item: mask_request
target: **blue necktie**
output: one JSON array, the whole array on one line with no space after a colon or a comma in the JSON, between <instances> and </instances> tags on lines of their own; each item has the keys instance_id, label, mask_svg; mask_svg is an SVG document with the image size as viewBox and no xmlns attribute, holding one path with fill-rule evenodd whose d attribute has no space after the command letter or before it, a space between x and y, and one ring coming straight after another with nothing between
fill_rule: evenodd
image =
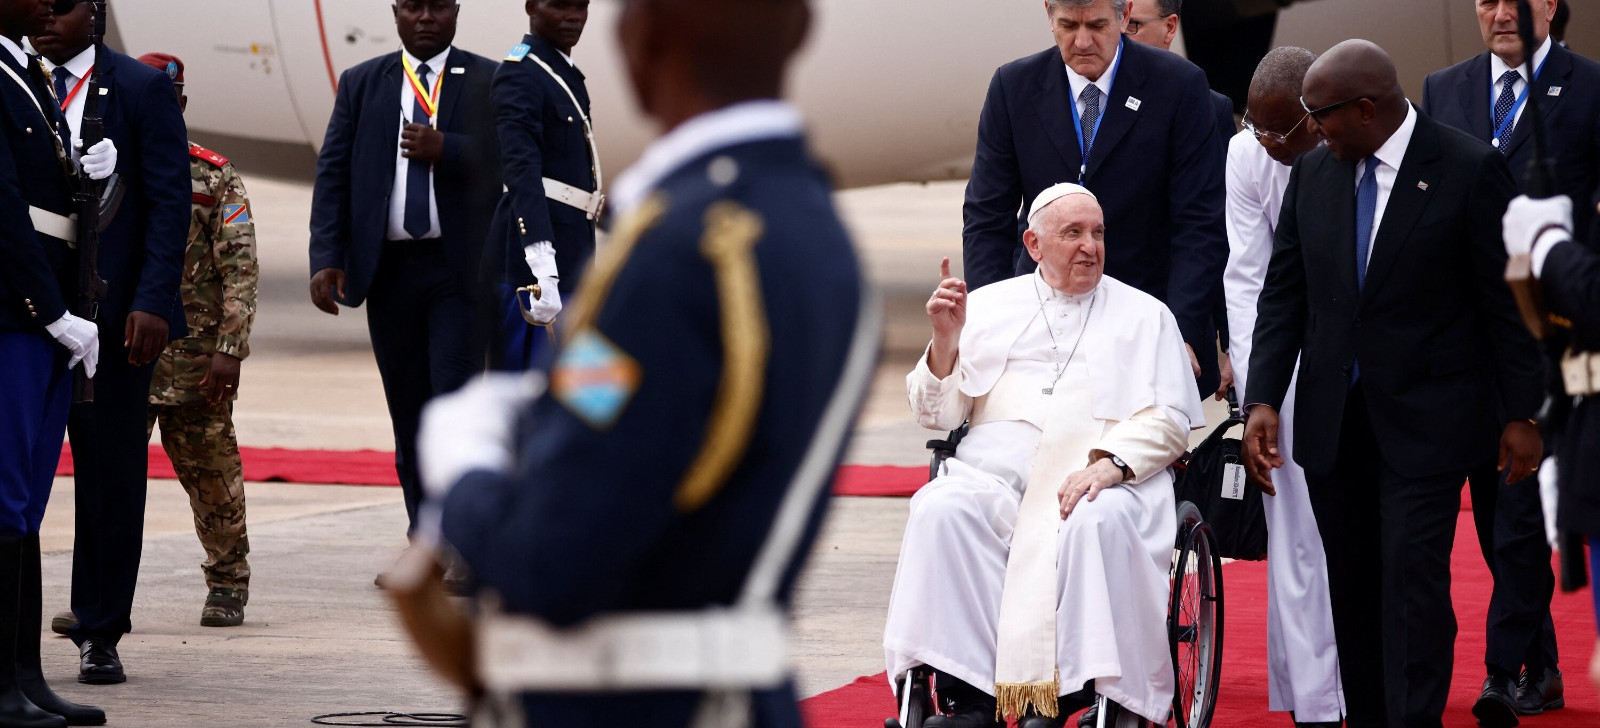
<instances>
[{"instance_id":1,"label":"blue necktie","mask_svg":"<svg viewBox=\"0 0 1600 728\"><path fill-rule=\"evenodd\" d=\"M1516 81L1520 80L1520 74L1513 70L1508 70L1502 76L1500 80L1503 86L1502 91L1496 101L1494 108L1494 126L1492 133L1499 130L1506 117L1512 110L1515 100L1513 91ZM1501 136L1497 148L1505 155L1508 145L1514 121Z\"/></svg>"},{"instance_id":2,"label":"blue necktie","mask_svg":"<svg viewBox=\"0 0 1600 728\"><path fill-rule=\"evenodd\" d=\"M67 100L69 82L74 79L73 74L64 67L57 66L52 72L53 82L57 100L65 104ZM65 108L57 123L58 136L62 139L63 148L70 154L72 149L70 124L65 117Z\"/></svg>"},{"instance_id":3,"label":"blue necktie","mask_svg":"<svg viewBox=\"0 0 1600 728\"><path fill-rule=\"evenodd\" d=\"M414 238L424 238L431 229L430 210L429 204L431 164L418 159L410 159L408 166L403 228ZM414 97L412 122L427 125L431 120L419 98ZM418 68L418 79L422 88L427 90L431 70L429 66L423 65Z\"/></svg>"},{"instance_id":4,"label":"blue necktie","mask_svg":"<svg viewBox=\"0 0 1600 728\"><path fill-rule=\"evenodd\" d=\"M1100 91L1097 86L1090 83L1079 96L1085 108L1081 116L1083 157L1081 162L1086 165L1090 155L1095 135L1095 126L1100 116Z\"/></svg>"},{"instance_id":5,"label":"blue necktie","mask_svg":"<svg viewBox=\"0 0 1600 728\"><path fill-rule=\"evenodd\" d=\"M1358 291L1364 286L1377 204L1377 190L1376 168L1382 163L1374 156L1365 159L1365 171L1359 182L1356 194L1356 219L1355 260ZM1353 361L1350 382L1353 387L1359 376L1359 361Z\"/></svg>"}]
</instances>

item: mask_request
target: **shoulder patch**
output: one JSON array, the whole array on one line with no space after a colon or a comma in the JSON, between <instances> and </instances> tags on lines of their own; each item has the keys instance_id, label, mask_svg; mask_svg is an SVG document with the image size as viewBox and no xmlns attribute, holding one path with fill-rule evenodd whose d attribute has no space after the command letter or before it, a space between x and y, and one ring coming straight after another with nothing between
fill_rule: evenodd
<instances>
[{"instance_id":1,"label":"shoulder patch","mask_svg":"<svg viewBox=\"0 0 1600 728\"><path fill-rule=\"evenodd\" d=\"M191 157L202 160L218 167L224 166L229 163L228 159L212 151L198 145L191 144L189 150Z\"/></svg>"},{"instance_id":2,"label":"shoulder patch","mask_svg":"<svg viewBox=\"0 0 1600 728\"><path fill-rule=\"evenodd\" d=\"M527 44L523 43L519 43L510 50L504 60L508 62L520 62L531 52L531 47Z\"/></svg>"},{"instance_id":3,"label":"shoulder patch","mask_svg":"<svg viewBox=\"0 0 1600 728\"><path fill-rule=\"evenodd\" d=\"M575 415L595 430L608 429L617 419L638 389L642 373L636 360L599 332L590 327L575 333L562 349L552 368L551 389L553 396Z\"/></svg>"},{"instance_id":4,"label":"shoulder patch","mask_svg":"<svg viewBox=\"0 0 1600 728\"><path fill-rule=\"evenodd\" d=\"M232 203L223 205L223 225L236 225L250 223L251 221L248 205L240 203Z\"/></svg>"}]
</instances>

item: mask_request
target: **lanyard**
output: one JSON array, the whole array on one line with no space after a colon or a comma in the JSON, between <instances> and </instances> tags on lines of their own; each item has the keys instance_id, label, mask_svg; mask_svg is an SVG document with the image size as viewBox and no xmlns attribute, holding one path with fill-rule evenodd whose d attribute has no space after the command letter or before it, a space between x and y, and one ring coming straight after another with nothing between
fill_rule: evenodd
<instances>
[{"instance_id":1,"label":"lanyard","mask_svg":"<svg viewBox=\"0 0 1600 728\"><path fill-rule=\"evenodd\" d=\"M1506 142L1501 141L1513 123L1527 98L1532 85L1537 82L1544 65L1549 59L1549 53L1545 58L1534 71L1533 82L1525 83L1512 108L1494 131L1493 144L1496 148L1501 148Z\"/></svg>"},{"instance_id":2,"label":"lanyard","mask_svg":"<svg viewBox=\"0 0 1600 728\"><path fill-rule=\"evenodd\" d=\"M86 83L89 78L94 72L94 66L91 66L81 79L80 78L67 95L60 100L61 111L65 112Z\"/></svg>"},{"instance_id":3,"label":"lanyard","mask_svg":"<svg viewBox=\"0 0 1600 728\"><path fill-rule=\"evenodd\" d=\"M404 53L401 54L402 66L418 103L423 107L423 111L428 115L430 124L436 128L438 103L445 73L437 74L431 94L427 93L426 89Z\"/></svg>"},{"instance_id":4,"label":"lanyard","mask_svg":"<svg viewBox=\"0 0 1600 728\"><path fill-rule=\"evenodd\" d=\"M1085 145L1081 117L1077 109L1075 96L1071 95L1069 83L1069 102L1071 106L1071 114L1074 127L1081 150ZM1108 86L1114 89L1115 76L1120 64L1120 55L1123 41L1119 39L1119 44L1116 58L1108 70ZM1092 149L1093 141L1097 137L1098 131L1106 116L1107 109L1103 108L1090 133L1088 146ZM1083 154L1078 181L1081 182L1086 174L1087 160L1087 154ZM1105 100L1109 102L1110 94L1104 94Z\"/></svg>"}]
</instances>

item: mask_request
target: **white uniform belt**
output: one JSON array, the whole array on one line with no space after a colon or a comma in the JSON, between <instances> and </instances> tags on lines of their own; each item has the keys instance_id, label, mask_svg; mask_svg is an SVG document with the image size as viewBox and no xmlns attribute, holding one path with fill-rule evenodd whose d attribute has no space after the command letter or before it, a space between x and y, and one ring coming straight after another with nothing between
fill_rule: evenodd
<instances>
[{"instance_id":1,"label":"white uniform belt","mask_svg":"<svg viewBox=\"0 0 1600 728\"><path fill-rule=\"evenodd\" d=\"M546 177L542 179L545 192L547 198L584 211L589 219L597 219L604 205L604 195L599 192L590 192L557 180Z\"/></svg>"},{"instance_id":2,"label":"white uniform belt","mask_svg":"<svg viewBox=\"0 0 1600 728\"><path fill-rule=\"evenodd\" d=\"M75 247L77 232L76 218L65 216L36 207L29 206L29 214L35 231L67 242L70 247Z\"/></svg>"},{"instance_id":3,"label":"white uniform belt","mask_svg":"<svg viewBox=\"0 0 1600 728\"><path fill-rule=\"evenodd\" d=\"M527 692L766 689L780 686L789 675L786 621L776 607L707 609L701 611L642 613L597 618L564 630L537 619L500 613L486 614L478 624L476 657L479 676L490 691L506 693Z\"/></svg>"},{"instance_id":4,"label":"white uniform belt","mask_svg":"<svg viewBox=\"0 0 1600 728\"><path fill-rule=\"evenodd\" d=\"M1600 393L1600 352L1587 351L1581 352L1568 351L1562 358L1561 365L1564 387L1569 396L1592 396Z\"/></svg>"}]
</instances>

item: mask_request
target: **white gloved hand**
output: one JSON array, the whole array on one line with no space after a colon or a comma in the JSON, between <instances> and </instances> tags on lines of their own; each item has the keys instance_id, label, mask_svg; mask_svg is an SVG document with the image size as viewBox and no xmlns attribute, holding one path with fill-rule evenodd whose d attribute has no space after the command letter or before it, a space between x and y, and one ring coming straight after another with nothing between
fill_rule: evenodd
<instances>
[{"instance_id":1,"label":"white gloved hand","mask_svg":"<svg viewBox=\"0 0 1600 728\"><path fill-rule=\"evenodd\" d=\"M475 470L502 472L511 464L514 448L515 424L525 406L545 390L545 378L539 373L490 372L477 377L454 393L436 397L423 410L418 436L418 468L426 499L440 502L464 475Z\"/></svg>"},{"instance_id":2,"label":"white gloved hand","mask_svg":"<svg viewBox=\"0 0 1600 728\"><path fill-rule=\"evenodd\" d=\"M1541 199L1533 199L1521 194L1512 200L1502 218L1504 246L1509 256L1530 253L1536 242L1535 237L1539 232L1553 225L1566 232L1569 239L1572 226L1572 201L1567 195Z\"/></svg>"},{"instance_id":3,"label":"white gloved hand","mask_svg":"<svg viewBox=\"0 0 1600 728\"><path fill-rule=\"evenodd\" d=\"M1557 522L1558 494L1558 461L1554 455L1544 460L1537 472L1539 491L1547 541L1553 549L1559 550Z\"/></svg>"},{"instance_id":4,"label":"white gloved hand","mask_svg":"<svg viewBox=\"0 0 1600 728\"><path fill-rule=\"evenodd\" d=\"M102 140L83 152L79 160L82 169L92 180L102 180L109 176L115 169L118 158L118 152L112 140L108 138ZM81 140L75 142L75 146L81 148Z\"/></svg>"},{"instance_id":5,"label":"white gloved hand","mask_svg":"<svg viewBox=\"0 0 1600 728\"><path fill-rule=\"evenodd\" d=\"M92 322L66 312L60 319L45 327L54 339L68 349L72 355L66 368L70 369L83 361L86 376L93 378L97 369L99 354L99 338L97 326Z\"/></svg>"},{"instance_id":6,"label":"white gloved hand","mask_svg":"<svg viewBox=\"0 0 1600 728\"><path fill-rule=\"evenodd\" d=\"M542 241L525 246L525 259L530 270L536 278L541 290L540 298L530 301L529 310L536 321L541 325L547 325L553 322L562 309L562 305L559 290L559 275L556 264L553 244L547 241Z\"/></svg>"}]
</instances>

